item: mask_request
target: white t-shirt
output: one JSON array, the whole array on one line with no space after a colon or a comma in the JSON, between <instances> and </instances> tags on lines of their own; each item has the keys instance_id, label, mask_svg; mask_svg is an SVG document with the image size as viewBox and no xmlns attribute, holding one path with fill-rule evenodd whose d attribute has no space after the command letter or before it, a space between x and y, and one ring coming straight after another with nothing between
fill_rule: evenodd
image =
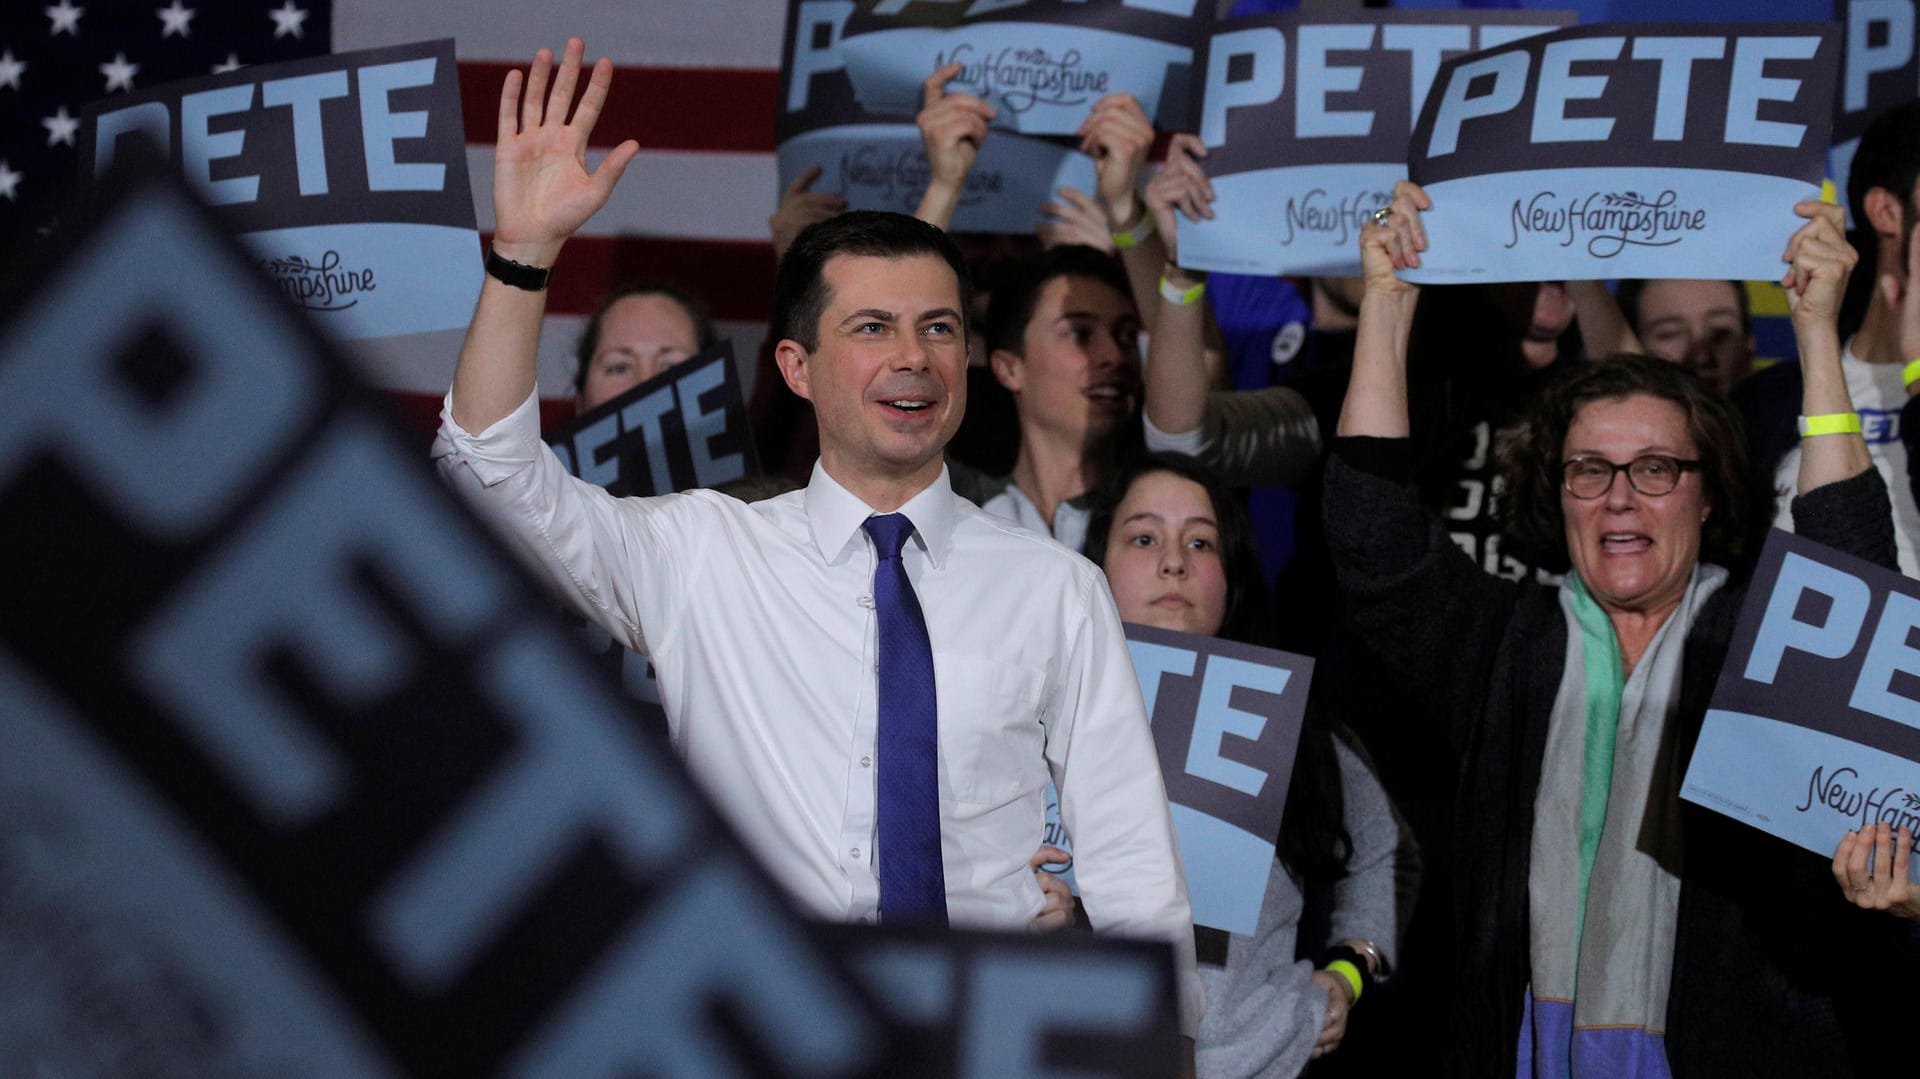
<instances>
[{"instance_id":1,"label":"white t-shirt","mask_svg":"<svg viewBox=\"0 0 1920 1079\"><path fill-rule=\"evenodd\" d=\"M1920 510L1909 493L1909 460L1900 432L1900 414L1908 396L1902 381L1901 364L1868 364L1855 356L1850 340L1842 358L1842 368L1849 393L1859 415L1869 452L1888 487L1891 498L1900 571L1909 576L1920 576ZM1796 489L1801 455L1797 446L1783 456L1775 476L1776 506L1775 526L1792 532L1793 524L1789 506Z\"/></svg>"}]
</instances>

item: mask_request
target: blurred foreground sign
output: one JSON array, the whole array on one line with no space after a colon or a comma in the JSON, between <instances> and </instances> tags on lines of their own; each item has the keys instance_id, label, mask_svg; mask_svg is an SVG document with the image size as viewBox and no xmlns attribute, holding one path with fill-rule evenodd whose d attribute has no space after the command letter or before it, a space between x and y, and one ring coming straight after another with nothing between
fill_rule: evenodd
<instances>
[{"instance_id":1,"label":"blurred foreground sign","mask_svg":"<svg viewBox=\"0 0 1920 1079\"><path fill-rule=\"evenodd\" d=\"M1110 1059L1115 1038L1135 1050L1111 1075L1162 1074L1176 1042L1169 951L1100 940L1062 940L1037 970L1028 936L923 942L959 989L924 1004L912 1025L875 1006L869 971L795 915L611 682L574 644L500 545L480 529L350 375L174 183L141 183L119 193L35 280L0 328L0 555L13 578L0 617L0 998L0 1075L407 1076L987 1075L1010 1058L1058 1067ZM1004 1045L941 1055L929 1046L974 1046L954 1034L1012 1006L1030 1013ZM167 251L172 273L151 275L127 251ZM858 955L885 952L898 935L866 929ZM1027 994L1056 983L1070 972L1075 1000Z\"/></svg>"}]
</instances>

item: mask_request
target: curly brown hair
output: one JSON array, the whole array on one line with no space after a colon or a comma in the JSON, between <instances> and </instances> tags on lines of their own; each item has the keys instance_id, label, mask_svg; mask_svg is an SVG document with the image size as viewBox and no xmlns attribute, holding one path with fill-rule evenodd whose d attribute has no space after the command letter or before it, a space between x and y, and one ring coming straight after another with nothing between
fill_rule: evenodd
<instances>
[{"instance_id":1,"label":"curly brown hair","mask_svg":"<svg viewBox=\"0 0 1920 1079\"><path fill-rule=\"evenodd\" d=\"M1576 365L1534 401L1520 429L1500 447L1498 466L1504 489L1500 502L1500 516L1506 541L1515 555L1552 572L1565 572L1570 566L1561 501L1563 449L1568 431L1580 410L1590 402L1644 395L1672 402L1681 408L1701 463L1700 473L1712 511L1702 529L1701 559L1735 569L1757 549L1772 518L1772 487L1753 465L1743 421L1734 406L1702 385L1688 368L1644 355L1618 354Z\"/></svg>"}]
</instances>

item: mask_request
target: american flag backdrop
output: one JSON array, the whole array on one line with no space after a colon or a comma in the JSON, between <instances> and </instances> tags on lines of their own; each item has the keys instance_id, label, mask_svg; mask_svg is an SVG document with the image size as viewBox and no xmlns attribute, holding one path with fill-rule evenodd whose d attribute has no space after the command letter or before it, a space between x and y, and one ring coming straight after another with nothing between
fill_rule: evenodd
<instances>
[{"instance_id":1,"label":"american flag backdrop","mask_svg":"<svg viewBox=\"0 0 1920 1079\"><path fill-rule=\"evenodd\" d=\"M85 104L115 94L259 63L323 54L331 51L332 13L328 0L142 0L8 0L0 5L0 237L12 238L44 228L75 183L80 117Z\"/></svg>"},{"instance_id":2,"label":"american flag backdrop","mask_svg":"<svg viewBox=\"0 0 1920 1079\"><path fill-rule=\"evenodd\" d=\"M216 67L449 37L456 41L476 211L483 238L490 233L492 142L500 80L542 45L559 50L568 34L584 37L590 57L608 55L617 65L612 99L592 141L602 149L634 137L644 148L606 208L569 244L553 281L541 362L541 393L556 403L570 395L571 347L600 293L624 279L659 278L682 284L709 300L722 332L732 337L749 376L770 309L773 261L766 220L776 205L773 114L785 7L783 0L577 0L549 5L507 0L122 0L4 0L0 6L0 236L12 236L43 186L72 184L75 148L50 136L86 102L117 91L116 78L144 90L170 78L205 75ZM368 370L421 416L436 409L450 379L460 335L453 333L405 339L405 348L375 349Z\"/></svg>"}]
</instances>

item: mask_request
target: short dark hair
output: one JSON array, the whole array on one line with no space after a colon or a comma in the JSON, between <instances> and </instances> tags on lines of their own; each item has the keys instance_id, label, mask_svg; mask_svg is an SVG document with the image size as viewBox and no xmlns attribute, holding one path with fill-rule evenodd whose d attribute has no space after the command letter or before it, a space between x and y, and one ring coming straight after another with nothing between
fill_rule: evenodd
<instances>
[{"instance_id":1,"label":"short dark hair","mask_svg":"<svg viewBox=\"0 0 1920 1079\"><path fill-rule=\"evenodd\" d=\"M1663 279L1628 279L1620 281L1615 291L1616 302L1629 326L1638 334L1642 331L1640 315L1640 304L1647 286ZM1733 289L1737 300L1741 328L1744 333L1751 335L1753 329L1749 296L1745 284L1739 281L1727 280L1726 284Z\"/></svg>"},{"instance_id":2,"label":"short dark hair","mask_svg":"<svg viewBox=\"0 0 1920 1079\"><path fill-rule=\"evenodd\" d=\"M1161 471L1195 483L1205 490L1213 509L1227 585L1227 602L1218 636L1251 644L1270 645L1272 634L1270 611L1250 518L1242 498L1226 487L1212 470L1193 456L1171 452L1155 452L1136 455L1109 475L1093 496L1084 554L1102 570L1117 507L1138 479Z\"/></svg>"},{"instance_id":3,"label":"short dark hair","mask_svg":"<svg viewBox=\"0 0 1920 1079\"><path fill-rule=\"evenodd\" d=\"M718 338L706 304L697 296L676 285L660 281L639 281L621 285L604 295L586 325L575 347L576 367L574 382L576 393L583 393L592 358L597 351L604 321L609 309L622 300L634 297L658 296L674 303L687 315L695 331L698 351L705 351L717 343Z\"/></svg>"},{"instance_id":4,"label":"short dark hair","mask_svg":"<svg viewBox=\"0 0 1920 1079\"><path fill-rule=\"evenodd\" d=\"M1646 396L1674 402L1682 411L1701 463L1700 472L1712 510L1702 530L1701 559L1735 569L1758 547L1772 518L1772 489L1753 465L1742 420L1734 406L1702 385L1690 369L1642 355L1617 354L1575 366L1536 398L1520 430L1501 447L1498 467L1505 487L1500 510L1503 532L1510 550L1518 557L1551 572L1564 572L1570 567L1561 502L1563 453L1566 435L1581 409L1592 402Z\"/></svg>"},{"instance_id":5,"label":"short dark hair","mask_svg":"<svg viewBox=\"0 0 1920 1079\"><path fill-rule=\"evenodd\" d=\"M811 225L799 234L778 265L771 329L775 340L792 339L810 351L819 346L819 322L829 300L824 268L832 258L842 255L898 259L920 255L938 256L953 270L958 282L961 320L966 320L971 293L970 279L960 252L944 231L909 215L876 211L850 211Z\"/></svg>"},{"instance_id":6,"label":"short dark hair","mask_svg":"<svg viewBox=\"0 0 1920 1079\"><path fill-rule=\"evenodd\" d=\"M985 317L984 336L988 351L1003 349L1020 354L1027 325L1031 320L1041 292L1051 280L1067 276L1091 278L1113 288L1132 302L1130 285L1124 270L1116 259L1104 252L1086 245L1068 244L1055 247L1008 265L993 291Z\"/></svg>"},{"instance_id":7,"label":"short dark hair","mask_svg":"<svg viewBox=\"0 0 1920 1079\"><path fill-rule=\"evenodd\" d=\"M1910 203L1915 183L1920 177L1920 99L1891 107L1877 116L1862 135L1849 168L1847 191L1848 205L1856 228L1868 228L1864 203L1867 192L1875 187L1885 188L1895 195L1903 208Z\"/></svg>"}]
</instances>

